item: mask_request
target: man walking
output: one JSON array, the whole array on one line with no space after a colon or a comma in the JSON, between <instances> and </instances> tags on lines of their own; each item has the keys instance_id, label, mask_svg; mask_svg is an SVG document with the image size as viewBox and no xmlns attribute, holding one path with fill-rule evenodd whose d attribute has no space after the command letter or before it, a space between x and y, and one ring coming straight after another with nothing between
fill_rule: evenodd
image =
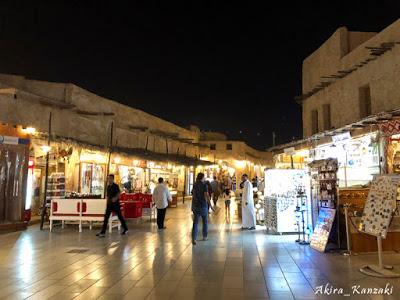
<instances>
[{"instance_id":1,"label":"man walking","mask_svg":"<svg viewBox=\"0 0 400 300\"><path fill-rule=\"evenodd\" d=\"M218 181L216 176L214 174L213 179L213 181L211 183L212 191L214 206L216 206L218 199L220 195L219 185L220 185Z\"/></svg>"},{"instance_id":2,"label":"man walking","mask_svg":"<svg viewBox=\"0 0 400 300\"><path fill-rule=\"evenodd\" d=\"M153 192L153 202L154 202L157 209L157 221L158 229L160 230L167 229L164 225L165 216L168 205L168 202L172 201L172 198L168 188L164 183L164 179L160 177L158 180L158 184L155 188Z\"/></svg>"},{"instance_id":3,"label":"man walking","mask_svg":"<svg viewBox=\"0 0 400 300\"><path fill-rule=\"evenodd\" d=\"M198 233L198 221L201 216L203 224L202 231L203 241L207 240L208 228L208 207L212 205L210 205L210 199L207 186L205 182L204 174L199 172L196 178L196 182L194 183L192 193L193 197L192 202L193 222L192 235L192 244L196 246L196 242Z\"/></svg>"},{"instance_id":4,"label":"man walking","mask_svg":"<svg viewBox=\"0 0 400 300\"><path fill-rule=\"evenodd\" d=\"M103 226L101 231L95 236L101 237L105 237L105 234L110 216L112 212L118 213L117 214L122 227L121 235L124 235L128 233L128 229L125 221L121 213L120 204L119 202L120 190L118 185L114 183L114 175L109 173L107 180L108 185L107 186L107 204L106 211L104 217Z\"/></svg>"},{"instance_id":5,"label":"man walking","mask_svg":"<svg viewBox=\"0 0 400 300\"><path fill-rule=\"evenodd\" d=\"M254 205L253 192L253 188L252 183L249 181L247 173L242 176L243 185L242 198L242 229L245 229L254 230L256 227L255 210Z\"/></svg>"}]
</instances>

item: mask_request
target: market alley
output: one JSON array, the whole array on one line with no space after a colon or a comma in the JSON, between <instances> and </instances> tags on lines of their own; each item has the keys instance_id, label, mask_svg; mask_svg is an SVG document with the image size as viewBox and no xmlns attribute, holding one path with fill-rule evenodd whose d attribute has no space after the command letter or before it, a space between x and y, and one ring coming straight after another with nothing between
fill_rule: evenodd
<instances>
[{"instance_id":1,"label":"market alley","mask_svg":"<svg viewBox=\"0 0 400 300\"><path fill-rule=\"evenodd\" d=\"M358 271L358 267L376 260L375 254L346 257L335 254L320 253L307 246L301 246L293 242L294 236L266 235L264 227L260 226L254 231L241 231L237 216L230 222L225 221L223 211L211 216L209 239L192 246L190 237L191 221L189 203L167 210L166 231L157 232L156 225L146 221L138 225L131 224L129 236L120 236L115 231L104 239L95 238L96 229L91 231L86 226L81 234L74 224L62 229L57 226L51 234L48 230L41 231L34 226L23 232L13 233L0 236L0 299L7 299L141 299L285 299L342 299L344 295L315 295L315 290L329 283L351 293L350 286L357 285L364 287L383 287L388 283L394 286L393 295L369 299L400 299L400 280L377 279L365 276ZM400 263L398 256L387 253L384 258L399 267Z\"/></svg>"}]
</instances>

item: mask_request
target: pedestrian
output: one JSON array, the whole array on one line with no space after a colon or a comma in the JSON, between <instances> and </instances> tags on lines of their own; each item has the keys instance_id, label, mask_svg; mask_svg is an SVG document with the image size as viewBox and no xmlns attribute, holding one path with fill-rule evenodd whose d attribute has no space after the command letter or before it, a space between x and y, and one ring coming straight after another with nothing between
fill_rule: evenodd
<instances>
[{"instance_id":1,"label":"pedestrian","mask_svg":"<svg viewBox=\"0 0 400 300\"><path fill-rule=\"evenodd\" d=\"M253 188L252 183L249 181L247 173L242 176L243 185L242 198L242 229L245 229L254 230L256 225L255 212L253 194Z\"/></svg>"},{"instance_id":2,"label":"pedestrian","mask_svg":"<svg viewBox=\"0 0 400 300\"><path fill-rule=\"evenodd\" d=\"M168 207L168 203L172 201L172 198L168 188L164 183L164 180L161 176L158 180L158 184L155 188L153 192L152 199L157 209L157 225L159 230L167 229L165 228L164 223L167 207Z\"/></svg>"},{"instance_id":3,"label":"pedestrian","mask_svg":"<svg viewBox=\"0 0 400 300\"><path fill-rule=\"evenodd\" d=\"M203 240L207 240L208 230L208 208L210 205L210 199L207 186L205 182L205 178L203 173L198 173L196 180L193 186L192 195L193 195L192 204L193 219L192 236L192 244L196 246L196 242L198 233L198 224L199 218L203 218L202 219L203 224L202 231Z\"/></svg>"},{"instance_id":4,"label":"pedestrian","mask_svg":"<svg viewBox=\"0 0 400 300\"><path fill-rule=\"evenodd\" d=\"M208 194L209 195L209 199L212 199L213 195L212 187L211 183L207 180L206 182ZM211 204L211 200L208 204L208 210L209 214L211 212L210 209L211 207L212 209Z\"/></svg>"},{"instance_id":5,"label":"pedestrian","mask_svg":"<svg viewBox=\"0 0 400 300\"><path fill-rule=\"evenodd\" d=\"M264 195L265 183L264 179L262 179L259 185L258 191L262 193L262 195Z\"/></svg>"},{"instance_id":6,"label":"pedestrian","mask_svg":"<svg viewBox=\"0 0 400 300\"><path fill-rule=\"evenodd\" d=\"M114 174L109 174L107 178L107 203L102 230L95 236L101 237L105 237L105 234L110 216L112 212L116 212L122 227L121 235L126 235L128 232L128 228L124 219L121 212L119 200L120 192L119 186L114 182Z\"/></svg>"},{"instance_id":7,"label":"pedestrian","mask_svg":"<svg viewBox=\"0 0 400 300\"><path fill-rule=\"evenodd\" d=\"M227 219L229 218L230 220L230 211L231 197L231 193L229 189L226 189L223 194L223 199L225 203L225 215Z\"/></svg>"},{"instance_id":8,"label":"pedestrian","mask_svg":"<svg viewBox=\"0 0 400 300\"><path fill-rule=\"evenodd\" d=\"M213 176L213 181L211 183L213 197L212 197L214 204L215 207L217 204L218 199L220 195L220 186L219 181L218 181L216 176Z\"/></svg>"}]
</instances>

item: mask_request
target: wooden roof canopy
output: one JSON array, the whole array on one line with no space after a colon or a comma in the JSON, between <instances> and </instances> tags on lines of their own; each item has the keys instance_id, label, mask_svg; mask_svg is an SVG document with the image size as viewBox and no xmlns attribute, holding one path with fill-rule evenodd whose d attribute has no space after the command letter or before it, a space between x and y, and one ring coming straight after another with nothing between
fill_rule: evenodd
<instances>
[{"instance_id":1,"label":"wooden roof canopy","mask_svg":"<svg viewBox=\"0 0 400 300\"><path fill-rule=\"evenodd\" d=\"M115 114L116 113L110 112L102 112L88 111L77 109L76 112L77 114L91 116L114 116Z\"/></svg>"}]
</instances>

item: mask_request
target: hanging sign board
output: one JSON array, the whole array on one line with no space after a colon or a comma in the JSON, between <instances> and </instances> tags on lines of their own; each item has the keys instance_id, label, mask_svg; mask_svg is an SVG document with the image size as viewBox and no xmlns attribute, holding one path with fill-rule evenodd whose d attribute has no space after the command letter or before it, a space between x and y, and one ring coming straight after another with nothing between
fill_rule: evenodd
<instances>
[{"instance_id":1,"label":"hanging sign board","mask_svg":"<svg viewBox=\"0 0 400 300\"><path fill-rule=\"evenodd\" d=\"M361 231L374 236L381 236L382 238L386 238L387 233L392 217L393 213L396 208L397 191L400 184L400 175L377 175L371 183L371 186L364 209L359 229Z\"/></svg>"},{"instance_id":2,"label":"hanging sign board","mask_svg":"<svg viewBox=\"0 0 400 300\"><path fill-rule=\"evenodd\" d=\"M338 143L346 141L351 140L351 137L350 132L346 132L344 133L332 136L332 139L333 143Z\"/></svg>"},{"instance_id":3,"label":"hanging sign board","mask_svg":"<svg viewBox=\"0 0 400 300\"><path fill-rule=\"evenodd\" d=\"M332 227L335 217L336 209L326 208L321 208L319 212L318 218L313 234L311 238L310 247L318 251L323 252L325 251L328 240Z\"/></svg>"},{"instance_id":4,"label":"hanging sign board","mask_svg":"<svg viewBox=\"0 0 400 300\"><path fill-rule=\"evenodd\" d=\"M17 145L19 144L19 140L21 140L17 137L8 136L4 136L0 135L0 144L4 144Z\"/></svg>"},{"instance_id":5,"label":"hanging sign board","mask_svg":"<svg viewBox=\"0 0 400 300\"><path fill-rule=\"evenodd\" d=\"M291 148L286 148L284 149L284 153L287 155L294 155L295 153L295 148L293 147L289 147Z\"/></svg>"}]
</instances>

